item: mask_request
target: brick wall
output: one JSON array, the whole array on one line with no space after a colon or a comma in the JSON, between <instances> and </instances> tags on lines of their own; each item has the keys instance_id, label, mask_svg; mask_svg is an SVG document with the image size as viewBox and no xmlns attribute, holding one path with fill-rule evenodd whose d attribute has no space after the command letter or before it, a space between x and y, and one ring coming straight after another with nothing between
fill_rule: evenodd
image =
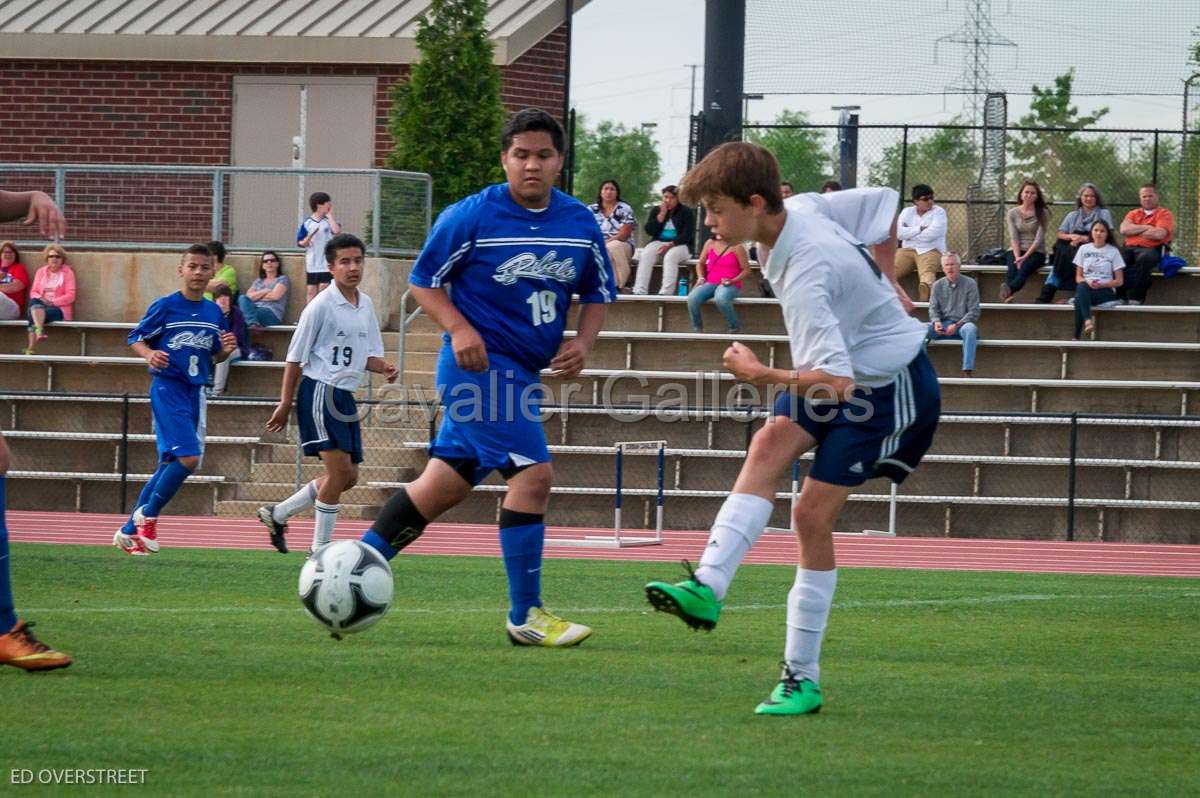
<instances>
[{"instance_id":1,"label":"brick wall","mask_svg":"<svg viewBox=\"0 0 1200 798\"><path fill-rule=\"evenodd\" d=\"M375 147L376 165L381 164L392 144L387 130L391 86L408 72L406 65L313 65L148 63L26 60L0 62L0 161L45 162L185 164L212 165L230 163L233 76L264 74L351 76L371 75L377 78ZM508 111L536 104L561 117L565 85L566 59L566 33L563 25L503 71L502 98Z\"/></svg>"}]
</instances>

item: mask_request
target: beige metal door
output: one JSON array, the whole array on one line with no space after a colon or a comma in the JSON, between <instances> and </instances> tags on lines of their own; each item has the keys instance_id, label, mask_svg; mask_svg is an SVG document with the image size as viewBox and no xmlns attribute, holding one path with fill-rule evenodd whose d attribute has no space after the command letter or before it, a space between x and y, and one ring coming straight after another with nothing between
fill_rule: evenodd
<instances>
[{"instance_id":1,"label":"beige metal door","mask_svg":"<svg viewBox=\"0 0 1200 798\"><path fill-rule=\"evenodd\" d=\"M232 161L234 166L286 168L370 168L373 164L375 106L375 83L373 78L328 78L312 76L238 76L234 83L233 146ZM322 190L333 196L335 215L347 231L362 236L371 199L371 184L368 177L265 173L234 176L226 185L229 214L229 242L240 247L294 248L296 228L308 212L308 195Z\"/></svg>"}]
</instances>

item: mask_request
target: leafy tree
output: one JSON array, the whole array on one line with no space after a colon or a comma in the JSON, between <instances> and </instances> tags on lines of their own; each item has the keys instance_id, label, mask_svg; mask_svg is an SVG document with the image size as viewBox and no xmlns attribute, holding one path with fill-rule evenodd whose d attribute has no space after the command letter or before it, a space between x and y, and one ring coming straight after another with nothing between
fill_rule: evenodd
<instances>
[{"instance_id":1,"label":"leafy tree","mask_svg":"<svg viewBox=\"0 0 1200 798\"><path fill-rule=\"evenodd\" d=\"M907 202L910 186L923 182L933 187L936 194L944 198L964 199L967 187L978 179L980 161L971 131L960 127L943 127L924 135L915 132L910 135L907 146L907 163L904 163L905 143L901 140L887 147L879 159L868 166L868 184L893 187L900 191L903 200ZM962 120L956 116L948 125L963 125ZM905 185L900 185L903 171Z\"/></svg>"},{"instance_id":2,"label":"leafy tree","mask_svg":"<svg viewBox=\"0 0 1200 798\"><path fill-rule=\"evenodd\" d=\"M602 181L615 179L621 187L622 199L630 204L640 219L643 206L657 198L660 161L654 142L644 129L630 129L607 120L599 123L595 129L589 129L581 115L576 118L574 194L579 200L589 204L595 201Z\"/></svg>"},{"instance_id":3,"label":"leafy tree","mask_svg":"<svg viewBox=\"0 0 1200 798\"><path fill-rule=\"evenodd\" d=\"M756 143L771 151L779 162L782 179L791 182L797 192L819 191L821 184L833 174L834 166L826 131L818 128L800 127L811 123L804 112L784 110L771 124L790 126L786 128L746 129L745 139Z\"/></svg>"},{"instance_id":4,"label":"leafy tree","mask_svg":"<svg viewBox=\"0 0 1200 798\"><path fill-rule=\"evenodd\" d=\"M1061 129L1019 131L1009 137L1009 171L1010 183L1033 178L1052 199L1073 200L1080 183L1095 182L1108 199L1128 198L1127 169L1122 163L1117 140L1107 135L1076 132L1093 126L1109 112L1106 106L1089 115L1081 115L1071 98L1074 73L1073 69L1055 78L1053 87L1045 88L1034 85L1030 112L1018 120L1018 127Z\"/></svg>"},{"instance_id":5,"label":"leafy tree","mask_svg":"<svg viewBox=\"0 0 1200 798\"><path fill-rule=\"evenodd\" d=\"M393 86L389 128L395 145L386 160L387 168L426 172L433 177L433 212L500 179L499 143L504 111L500 100L501 76L493 61L493 46L488 37L485 21L488 4L483 0L432 0L427 14L418 24L416 42L422 58L412 68L408 79Z\"/></svg>"}]
</instances>

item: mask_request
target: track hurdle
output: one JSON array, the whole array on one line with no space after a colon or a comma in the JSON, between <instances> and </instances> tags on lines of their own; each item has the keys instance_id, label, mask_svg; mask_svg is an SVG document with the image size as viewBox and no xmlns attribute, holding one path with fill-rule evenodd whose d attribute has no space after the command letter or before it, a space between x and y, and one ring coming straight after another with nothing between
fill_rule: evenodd
<instances>
[{"instance_id":1,"label":"track hurdle","mask_svg":"<svg viewBox=\"0 0 1200 798\"><path fill-rule=\"evenodd\" d=\"M664 494L665 476L665 457L666 441L632 441L614 443L615 465L614 513L613 532L611 536L601 535L586 536L582 538L547 538L545 544L550 545L607 548L618 548L659 545L663 543ZM642 536L632 536L624 534L622 518L622 495L624 460L625 456L655 456L657 461L657 483L654 533L652 537Z\"/></svg>"}]
</instances>

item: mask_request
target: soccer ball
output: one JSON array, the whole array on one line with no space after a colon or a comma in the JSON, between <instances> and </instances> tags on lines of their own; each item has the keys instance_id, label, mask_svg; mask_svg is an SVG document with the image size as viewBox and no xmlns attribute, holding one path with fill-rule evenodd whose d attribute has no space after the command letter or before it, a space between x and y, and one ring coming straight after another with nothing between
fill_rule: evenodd
<instances>
[{"instance_id":1,"label":"soccer ball","mask_svg":"<svg viewBox=\"0 0 1200 798\"><path fill-rule=\"evenodd\" d=\"M306 613L339 640L342 634L360 632L370 627L386 614L393 596L394 580L389 563L376 549L357 540L343 540L323 545L306 560L299 577L299 596Z\"/></svg>"}]
</instances>

